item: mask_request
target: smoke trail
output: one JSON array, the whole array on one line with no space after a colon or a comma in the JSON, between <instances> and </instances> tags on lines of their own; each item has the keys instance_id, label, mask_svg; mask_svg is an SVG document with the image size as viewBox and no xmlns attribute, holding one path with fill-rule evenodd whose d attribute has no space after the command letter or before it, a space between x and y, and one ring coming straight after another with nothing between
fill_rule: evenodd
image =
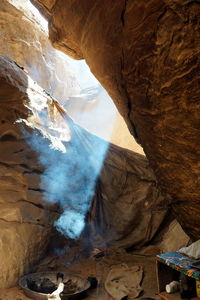
<instances>
[{"instance_id":1,"label":"smoke trail","mask_svg":"<svg viewBox=\"0 0 200 300\"><path fill-rule=\"evenodd\" d=\"M26 131L24 133L30 146L39 154L39 161L45 170L43 176L41 176L41 188L46 191L44 200L51 203L57 203L61 206L63 213L55 223L56 229L66 236L75 239L79 237L85 225L85 217L90 207L92 197L93 197L96 180L100 172L106 152L108 147L108 143L88 133L80 127L74 124L75 132L75 136L72 136L71 142L65 143L67 151L65 152L50 148L50 141L42 136L41 134L35 131L31 134Z\"/></svg>"},{"instance_id":2,"label":"smoke trail","mask_svg":"<svg viewBox=\"0 0 200 300\"><path fill-rule=\"evenodd\" d=\"M41 164L44 168L44 173L41 177L41 188L49 193L44 193L44 200L51 203L59 203L64 212L54 224L60 232L71 238L78 238L84 227L85 223L85 217L90 207L90 203L94 192L94 188L108 147L108 143L88 133L78 126L74 124L74 135L70 136L67 126L58 120L56 115L55 122L51 122L50 113L48 116L48 103L46 103L46 97L41 89L37 87L29 77L27 93L30 101L27 106L34 114L27 120L23 120L27 125L37 129L31 134L24 130L24 133L32 149L38 152L38 156ZM77 103L79 108L81 103L87 104L84 114L82 109L74 109L74 114L70 113L79 125L96 134L99 135L100 131L104 131L103 138L109 138L114 120L116 113L116 109L109 97L100 87L98 82L89 69L85 61L75 61L56 50L49 54L45 52L47 67L53 68L55 72L53 82L50 77L48 92L54 95L55 89L59 83L62 94L58 93L59 102L66 107L72 103ZM31 20L33 16L40 29L48 35L48 27L47 21L43 18L35 7L29 1L9 0L10 3L20 9L27 18ZM66 78L61 75L64 68L69 69L69 64L74 72L75 76L70 78L68 86ZM28 67L34 79L40 81L41 74L34 65ZM59 63L61 57L63 64ZM62 83L66 80L66 86ZM56 58L60 58L57 63Z\"/></svg>"},{"instance_id":3,"label":"smoke trail","mask_svg":"<svg viewBox=\"0 0 200 300\"><path fill-rule=\"evenodd\" d=\"M85 225L85 217L90 207L92 196L93 198L97 178L99 175L107 150L109 143L91 134L87 131L73 122L70 118L65 122L61 113L55 106L55 102L45 95L43 90L28 77L28 85L27 93L30 101L26 105L33 114L26 120L21 120L27 125L35 129L32 134L24 130L24 134L27 138L27 142L38 154L38 158L41 164L44 168L44 173L41 177L41 189L47 192L43 196L45 201L52 203L58 203L64 212L55 223L56 229L66 236L75 239L79 237ZM101 116L102 122L102 127L105 131L109 131L107 128L105 118L106 115L104 107L97 106L91 113L95 116ZM100 90L92 87L83 91L86 99L92 99L91 91ZM111 109L109 114L111 124L116 111ZM94 101L96 96L96 91L94 94ZM88 114L85 114L85 118L88 118ZM80 93L80 97L84 96Z\"/></svg>"}]
</instances>

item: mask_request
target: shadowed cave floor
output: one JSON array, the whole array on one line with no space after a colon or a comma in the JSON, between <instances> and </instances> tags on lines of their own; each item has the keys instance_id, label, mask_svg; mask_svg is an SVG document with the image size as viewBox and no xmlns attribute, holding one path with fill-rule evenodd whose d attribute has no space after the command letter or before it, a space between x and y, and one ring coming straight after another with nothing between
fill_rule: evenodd
<instances>
[{"instance_id":1,"label":"shadowed cave floor","mask_svg":"<svg viewBox=\"0 0 200 300\"><path fill-rule=\"evenodd\" d=\"M141 284L143 291L137 299L148 298L158 298L157 293L156 271L155 260L153 256L138 256L133 253L127 253L121 249L114 250L108 251L104 257L98 258L82 258L76 263L66 263L67 259L67 254L60 256L50 256L43 260L36 271L67 271L75 273L80 275L84 277L93 276L97 277L100 282L100 287L91 291L89 295L84 299L91 300L111 300L112 298L108 296L103 287L103 283L106 277L111 266L122 263L126 263L129 267L135 265L143 267L143 279ZM18 287L8 289L0 291L0 300L29 300ZM153 255L151 248L151 254L148 251L142 252L146 254L147 253Z\"/></svg>"}]
</instances>

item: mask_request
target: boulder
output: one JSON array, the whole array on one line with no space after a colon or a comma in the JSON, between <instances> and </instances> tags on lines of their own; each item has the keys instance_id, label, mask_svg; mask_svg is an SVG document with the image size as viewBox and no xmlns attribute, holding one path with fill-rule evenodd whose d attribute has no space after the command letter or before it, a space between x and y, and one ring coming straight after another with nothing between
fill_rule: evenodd
<instances>
[{"instance_id":1,"label":"boulder","mask_svg":"<svg viewBox=\"0 0 200 300\"><path fill-rule=\"evenodd\" d=\"M147 159L142 155L110 144L96 188L95 194L91 208L88 215L88 219L89 227L85 234L86 236L86 245L89 245L88 236L93 247L102 250L112 247L119 248L131 248L138 249L150 243L166 226L171 221L168 199L164 198L159 191L155 177L152 170L149 166Z\"/></svg>"}]
</instances>

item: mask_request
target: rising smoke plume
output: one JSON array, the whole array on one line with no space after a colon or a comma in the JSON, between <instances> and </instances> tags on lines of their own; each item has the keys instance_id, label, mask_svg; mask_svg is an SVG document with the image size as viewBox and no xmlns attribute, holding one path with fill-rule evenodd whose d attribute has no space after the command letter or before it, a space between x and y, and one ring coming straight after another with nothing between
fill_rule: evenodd
<instances>
[{"instance_id":1,"label":"rising smoke plume","mask_svg":"<svg viewBox=\"0 0 200 300\"><path fill-rule=\"evenodd\" d=\"M25 133L28 142L32 148L38 153L39 160L45 171L41 177L41 189L47 191L44 195L44 200L51 203L58 203L63 211L62 215L60 217L55 223L56 229L66 236L76 240L79 237L85 225L85 217L90 207L92 198L93 196L97 178L100 172L108 147L108 142L102 140L90 134L78 126L74 124L76 135L72 137L71 141L65 144L66 148L66 152L50 148L50 141L42 136L39 132L33 132L33 134Z\"/></svg>"},{"instance_id":2,"label":"rising smoke plume","mask_svg":"<svg viewBox=\"0 0 200 300\"><path fill-rule=\"evenodd\" d=\"M94 193L96 182L101 170L102 166L109 144L109 143L90 133L75 123L68 115L58 102L44 95L44 91L32 80L28 77L29 86L27 90L29 97L29 101L26 105L31 113L27 120L20 120L33 129L31 132L23 129L24 135L31 148L38 153L38 158L41 164L44 168L44 172L41 176L40 188L44 191L43 196L46 202L59 204L63 212L59 219L55 223L56 229L69 238L78 239L83 229L84 229L87 213L90 208L92 198ZM102 88L96 88L92 87L84 90L84 93L80 93L79 98L83 98L84 94L84 101L90 101L94 102L97 97L102 92ZM102 122L102 128L106 128L103 123L107 122L103 109L98 105L92 110L93 116L101 114ZM110 120L114 120L115 111L110 110ZM93 98L90 91L94 91ZM89 115L85 114L86 119ZM81 110L77 113L81 114Z\"/></svg>"},{"instance_id":3,"label":"rising smoke plume","mask_svg":"<svg viewBox=\"0 0 200 300\"><path fill-rule=\"evenodd\" d=\"M76 61L69 58L65 55L55 50L55 54L63 58L63 64L67 69L70 64L71 69L74 74L79 86L75 82L76 92L61 96L60 102L69 112L77 124L71 122L71 128L57 114L52 122L49 106L43 92L39 87L35 93L36 84L28 77L29 85L27 92L29 99L27 106L33 114L26 120L20 120L33 129L31 133L24 128L23 131L27 141L34 151L38 152L38 158L41 164L44 168L44 172L41 176L41 189L44 190L44 200L51 203L57 203L61 206L63 213L55 223L56 228L63 234L68 237L77 239L80 235L85 225L86 216L91 204L97 179L99 175L107 150L109 143L100 139L84 130L79 124L89 131L104 138L109 139L115 119L116 113L116 109L111 99L95 78L91 73L85 61ZM33 14L44 32L48 33L47 23L32 4L28 0L23 3L20 1L8 0L14 5L23 10L27 14ZM31 72L36 81L40 74L33 64ZM53 96L55 85L60 82L53 82L48 92ZM82 104L85 109L79 109ZM54 67L59 69L55 62ZM77 103L77 107L73 104Z\"/></svg>"}]
</instances>

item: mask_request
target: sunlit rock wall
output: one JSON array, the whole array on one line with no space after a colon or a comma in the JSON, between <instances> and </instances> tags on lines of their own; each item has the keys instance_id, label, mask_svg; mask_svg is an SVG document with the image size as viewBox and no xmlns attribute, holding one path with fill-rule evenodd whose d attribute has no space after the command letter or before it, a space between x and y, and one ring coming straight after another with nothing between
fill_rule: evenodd
<instances>
[{"instance_id":1,"label":"sunlit rock wall","mask_svg":"<svg viewBox=\"0 0 200 300\"><path fill-rule=\"evenodd\" d=\"M77 72L76 61L72 64L76 66L75 72L69 63L69 59L62 53L54 49L50 43L48 36L47 21L42 18L35 7L31 4L29 0L2 0L0 3L0 36L1 40L0 49L0 54L9 56L21 66L25 68L30 76L49 93L60 101L68 110L76 122L98 136L113 143L128 149L144 154L141 147L136 143L130 134L124 121L119 115L114 105L107 105L108 96L104 93L93 99L92 104L89 100L89 95L83 99L73 97L80 94L79 77L82 81L87 79L87 74L81 68L78 75ZM112 119L112 111L115 111L115 120Z\"/></svg>"},{"instance_id":2,"label":"sunlit rock wall","mask_svg":"<svg viewBox=\"0 0 200 300\"><path fill-rule=\"evenodd\" d=\"M34 263L38 261L44 254L50 237L54 220L58 218L59 209L55 206L45 204L42 199L45 191L40 189L40 177L43 171L38 162L37 156L28 145L21 130L21 125L14 122L21 117L26 117L28 112L27 108L23 104L28 98L27 90L28 80L25 72L20 69L17 65L5 57L0 57L0 101L1 105L0 112L0 259L0 288L15 284L22 274L31 270Z\"/></svg>"},{"instance_id":3,"label":"sunlit rock wall","mask_svg":"<svg viewBox=\"0 0 200 300\"><path fill-rule=\"evenodd\" d=\"M26 0L21 1L3 0L0 3L0 37L1 41L0 46L0 55L5 55L16 61L18 65L24 68L32 78L34 80L51 95L61 100L65 99L69 96L79 92L80 89L78 83L63 54L55 50L51 45L48 39L47 30L47 25L43 19L36 15L34 15L30 2Z\"/></svg>"},{"instance_id":4,"label":"sunlit rock wall","mask_svg":"<svg viewBox=\"0 0 200 300\"><path fill-rule=\"evenodd\" d=\"M50 39L55 47L77 59L85 58L92 71L111 96L127 124L130 131L141 144L154 171L164 195L169 194L173 202L173 209L184 230L194 239L200 239L200 184L200 176L199 159L200 155L199 132L200 125L199 112L200 108L199 99L199 77L200 61L199 57L200 45L200 1L182 0L149 0L133 1L91 0L86 1L72 0L43 1L37 0L32 0L49 20L49 31Z\"/></svg>"}]
</instances>

